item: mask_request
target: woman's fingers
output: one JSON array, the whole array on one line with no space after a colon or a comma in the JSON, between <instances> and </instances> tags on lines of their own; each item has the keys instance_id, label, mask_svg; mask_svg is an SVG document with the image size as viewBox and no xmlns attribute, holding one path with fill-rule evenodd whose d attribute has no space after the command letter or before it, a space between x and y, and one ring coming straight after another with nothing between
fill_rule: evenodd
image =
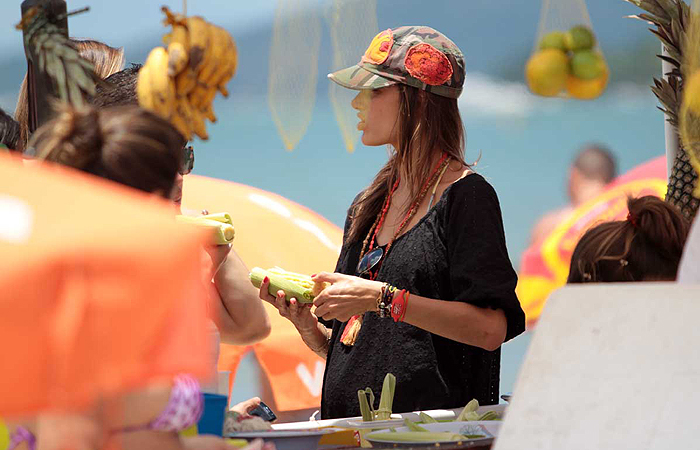
<instances>
[{"instance_id":1,"label":"woman's fingers","mask_svg":"<svg viewBox=\"0 0 700 450\"><path fill-rule=\"evenodd\" d=\"M277 292L277 296L275 301L275 305L280 313L283 317L289 317L289 310L285 296L285 292L281 290Z\"/></svg>"},{"instance_id":2,"label":"woman's fingers","mask_svg":"<svg viewBox=\"0 0 700 450\"><path fill-rule=\"evenodd\" d=\"M260 299L268 302L275 306L276 306L276 298L269 294L269 287L270 281L268 277L265 277L262 282L260 287L259 294Z\"/></svg>"}]
</instances>

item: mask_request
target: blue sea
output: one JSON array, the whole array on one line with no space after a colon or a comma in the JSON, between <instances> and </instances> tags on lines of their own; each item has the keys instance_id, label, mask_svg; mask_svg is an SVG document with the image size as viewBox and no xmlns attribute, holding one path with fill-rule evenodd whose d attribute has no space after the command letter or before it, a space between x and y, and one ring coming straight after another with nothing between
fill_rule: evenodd
<instances>
[{"instance_id":1,"label":"blue sea","mask_svg":"<svg viewBox=\"0 0 700 450\"><path fill-rule=\"evenodd\" d=\"M567 172L574 155L583 144L593 142L609 146L616 155L620 173L664 153L664 119L650 90L644 86L629 84L612 85L600 99L586 102L562 99L541 99L530 95L522 84L503 82L476 74L472 76L460 105L467 133L467 161L480 159L476 168L495 187L500 199L510 256L516 269L526 247L530 229L538 217L547 211L565 205ZM196 157L194 173L243 183L277 193L316 211L342 228L347 208L357 192L367 185L388 156L386 148L358 146L352 155L345 150L339 129L326 95L317 97L308 131L293 152L286 151L272 119L266 99L253 98L234 92L230 99L218 99L215 105L219 121L210 128L210 141L195 143ZM530 340L529 332L504 345L502 356L501 393L511 392ZM257 369L249 356L238 372L231 400L235 402L257 394Z\"/></svg>"}]
</instances>

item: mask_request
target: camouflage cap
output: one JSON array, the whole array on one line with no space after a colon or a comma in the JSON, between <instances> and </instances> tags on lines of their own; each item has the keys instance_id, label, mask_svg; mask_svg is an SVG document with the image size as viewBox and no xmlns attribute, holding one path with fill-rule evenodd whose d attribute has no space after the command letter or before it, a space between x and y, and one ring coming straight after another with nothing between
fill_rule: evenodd
<instances>
[{"instance_id":1,"label":"camouflage cap","mask_svg":"<svg viewBox=\"0 0 700 450\"><path fill-rule=\"evenodd\" d=\"M453 42L438 31L425 26L405 26L394 29L388 29L376 35L361 60L358 64L327 75L331 80L344 87L357 90L376 89L400 83L415 87L444 97L458 98L462 92L465 76L465 67L463 54Z\"/></svg>"}]
</instances>

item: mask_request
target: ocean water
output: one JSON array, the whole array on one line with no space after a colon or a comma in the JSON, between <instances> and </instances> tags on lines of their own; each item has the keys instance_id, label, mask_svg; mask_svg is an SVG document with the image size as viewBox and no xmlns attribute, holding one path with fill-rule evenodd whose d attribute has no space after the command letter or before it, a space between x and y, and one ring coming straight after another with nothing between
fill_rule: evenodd
<instances>
[{"instance_id":1,"label":"ocean water","mask_svg":"<svg viewBox=\"0 0 700 450\"><path fill-rule=\"evenodd\" d=\"M530 95L523 84L500 82L478 74L471 74L460 103L467 134L467 161L480 159L476 169L493 184L500 198L510 257L516 269L527 244L530 229L539 216L549 210L565 205L567 201L565 186L568 168L578 148L590 141L610 146L616 156L620 173L664 153L663 114L656 108L657 102L647 87L635 85L612 85L600 99L587 102L559 99L541 99ZM357 192L367 185L387 157L387 149L360 145L351 155L344 149L339 130L329 103L322 95L317 100L312 119L306 134L296 149L287 152L274 125L265 99L246 96L244 92L234 92L229 100L218 99L215 105L220 122L210 127L210 141L195 143L196 157L194 173L240 182L277 193L316 211L342 227L347 208ZM527 333L504 345L502 354L501 393L511 392L531 337ZM233 402L259 394L256 382L257 370L252 358L247 357L238 372L232 396Z\"/></svg>"}]
</instances>

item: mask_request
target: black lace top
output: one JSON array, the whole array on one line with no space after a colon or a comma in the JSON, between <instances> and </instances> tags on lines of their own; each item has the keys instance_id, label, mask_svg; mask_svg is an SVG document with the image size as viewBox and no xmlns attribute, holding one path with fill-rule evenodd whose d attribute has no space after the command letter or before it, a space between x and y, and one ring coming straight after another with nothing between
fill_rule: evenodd
<instances>
[{"instance_id":1,"label":"black lace top","mask_svg":"<svg viewBox=\"0 0 700 450\"><path fill-rule=\"evenodd\" d=\"M481 175L472 174L457 181L447 188L441 198L417 224L397 239L382 263L377 279L423 297L465 302L481 307L501 308L507 317L507 341L525 331L525 317L514 291L517 279L507 253L500 207L495 191ZM365 314L362 327L354 346L349 347L342 344L339 339L345 324L337 321L328 324L333 330L327 360L322 396L321 411L323 419L360 415L357 391L371 386L378 399L386 373L392 372L397 378L393 412L461 407L474 397L483 405L499 403L500 350L488 351L444 338L405 323L396 323L390 318L380 318L374 312ZM355 275L362 241L343 245L335 272ZM345 233L350 226L346 219Z\"/></svg>"}]
</instances>

